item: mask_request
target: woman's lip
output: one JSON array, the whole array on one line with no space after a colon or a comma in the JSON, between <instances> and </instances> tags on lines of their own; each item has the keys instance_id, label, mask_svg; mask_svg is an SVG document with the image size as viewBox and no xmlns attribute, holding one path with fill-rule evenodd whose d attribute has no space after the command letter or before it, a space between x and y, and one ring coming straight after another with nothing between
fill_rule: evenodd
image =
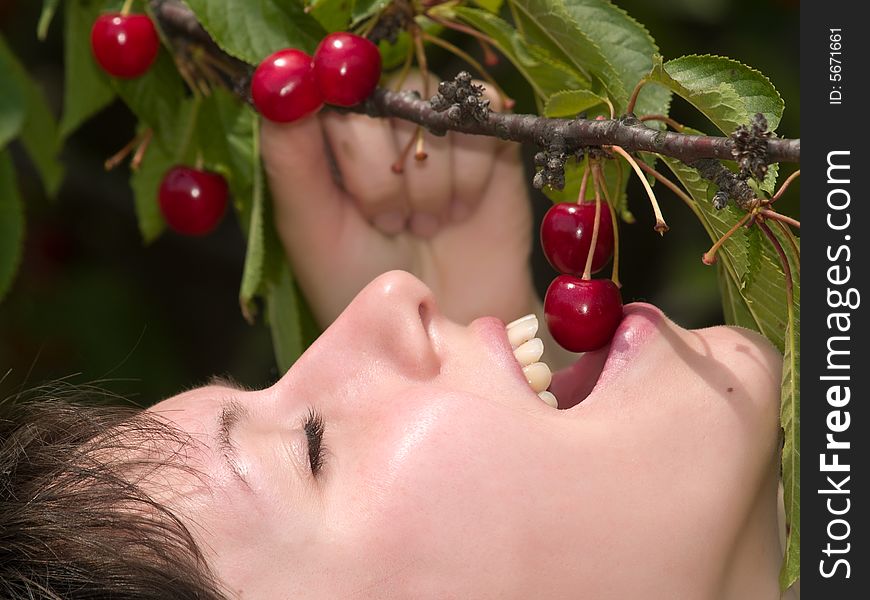
<instances>
[{"instance_id":1,"label":"woman's lip","mask_svg":"<svg viewBox=\"0 0 870 600\"><path fill-rule=\"evenodd\" d=\"M565 390L571 390L564 399L558 395L561 390L557 389L556 394L560 401L560 407L565 408L590 401L605 387L622 373L636 358L646 344L655 337L659 331L659 324L666 318L660 309L648 303L632 303L624 307L624 316L618 327L608 348L603 367L586 399L581 402L572 399L583 389L588 390L590 382L582 381L570 381L583 374L583 369L570 367L563 372L554 376L554 384Z\"/></svg>"}]
</instances>

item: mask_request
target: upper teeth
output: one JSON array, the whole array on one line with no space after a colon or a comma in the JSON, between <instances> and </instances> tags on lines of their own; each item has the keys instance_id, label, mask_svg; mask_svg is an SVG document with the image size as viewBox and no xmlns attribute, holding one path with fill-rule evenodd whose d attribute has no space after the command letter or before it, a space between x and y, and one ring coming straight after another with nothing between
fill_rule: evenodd
<instances>
[{"instance_id":1,"label":"upper teeth","mask_svg":"<svg viewBox=\"0 0 870 600\"><path fill-rule=\"evenodd\" d=\"M552 377L550 368L540 360L544 350L543 342L535 336L539 326L537 318L534 313L513 321L506 326L507 335L513 349L515 358L521 366L530 386L546 403L555 408L557 407L555 395L545 390L549 387Z\"/></svg>"}]
</instances>

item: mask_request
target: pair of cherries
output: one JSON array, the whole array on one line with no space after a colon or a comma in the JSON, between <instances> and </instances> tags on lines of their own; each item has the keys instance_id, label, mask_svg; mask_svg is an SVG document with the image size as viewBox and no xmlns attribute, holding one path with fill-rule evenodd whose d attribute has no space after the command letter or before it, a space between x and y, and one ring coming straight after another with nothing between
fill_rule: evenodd
<instances>
[{"instance_id":1,"label":"pair of cherries","mask_svg":"<svg viewBox=\"0 0 870 600\"><path fill-rule=\"evenodd\" d=\"M278 51L263 60L254 72L251 83L252 99L258 111L269 120L283 123L295 121L316 112L325 103L343 107L353 106L365 100L376 87L381 75L381 57L377 46L366 38L347 32L337 32L328 35L322 40L312 57L300 50L290 48Z\"/></svg>"},{"instance_id":2,"label":"pair of cherries","mask_svg":"<svg viewBox=\"0 0 870 600\"><path fill-rule=\"evenodd\" d=\"M541 227L541 242L546 257L552 266L563 274L556 277L547 289L544 302L544 311L549 331L557 343L571 352L583 352L597 350L610 342L623 316L621 295L619 289L611 279L595 279L583 278L589 252L592 252L591 273L599 272L612 257L614 249L614 232L608 204L601 201L596 245L592 248L596 203L559 203L550 208L543 219Z\"/></svg>"}]
</instances>

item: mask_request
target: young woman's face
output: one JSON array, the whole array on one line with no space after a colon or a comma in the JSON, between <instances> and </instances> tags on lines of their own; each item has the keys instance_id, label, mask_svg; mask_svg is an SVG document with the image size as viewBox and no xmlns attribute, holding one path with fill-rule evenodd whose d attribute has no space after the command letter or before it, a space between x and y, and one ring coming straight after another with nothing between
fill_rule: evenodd
<instances>
[{"instance_id":1,"label":"young woman's face","mask_svg":"<svg viewBox=\"0 0 870 600\"><path fill-rule=\"evenodd\" d=\"M192 436L184 459L200 473L172 470L147 485L188 524L226 588L242 598L661 598L776 597L776 577L780 556L776 527L780 357L760 335L726 327L684 331L648 305L630 305L610 348L585 355L574 367L556 374L552 387L565 410L552 409L529 388L498 320L481 319L464 328L442 317L427 287L408 274L393 271L373 281L281 380L266 390L250 392L219 386L194 389L150 408ZM307 421L312 410L322 417L323 461L314 474L317 428Z\"/></svg>"}]
</instances>

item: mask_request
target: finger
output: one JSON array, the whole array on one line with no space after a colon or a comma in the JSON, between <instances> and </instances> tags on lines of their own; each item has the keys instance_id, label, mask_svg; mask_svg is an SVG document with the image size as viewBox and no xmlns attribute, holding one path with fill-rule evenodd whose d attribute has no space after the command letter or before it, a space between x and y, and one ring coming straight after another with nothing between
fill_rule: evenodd
<instances>
[{"instance_id":1,"label":"finger","mask_svg":"<svg viewBox=\"0 0 870 600\"><path fill-rule=\"evenodd\" d=\"M276 226L288 253L292 256L303 250L316 252L317 248L331 238L323 233L333 231L350 205L331 174L326 152L323 132L316 116L292 123L280 124L263 119L261 123L261 152L272 195Z\"/></svg>"},{"instance_id":2,"label":"finger","mask_svg":"<svg viewBox=\"0 0 870 600\"><path fill-rule=\"evenodd\" d=\"M430 237L447 221L451 196L452 151L450 139L446 136L438 137L424 132L423 137L424 150L427 156L424 160L415 160L413 150L404 163L404 174L408 199L411 209L409 227L412 233L424 237ZM397 147L401 148L411 140L416 132L418 126L403 120L393 119L393 128ZM413 72L408 75L403 88L416 90L425 97L422 75L418 72ZM430 96L437 90L438 79L430 74L428 92Z\"/></svg>"},{"instance_id":3,"label":"finger","mask_svg":"<svg viewBox=\"0 0 870 600\"><path fill-rule=\"evenodd\" d=\"M452 198L449 213L450 220L454 222L462 222L476 210L481 200L484 191L490 183L497 154L503 143L497 138L490 136L475 136L451 131L452 153ZM473 83L484 86L484 97L490 100L490 108L494 111L499 112L504 108L500 95L489 85L483 82L476 81Z\"/></svg>"},{"instance_id":4,"label":"finger","mask_svg":"<svg viewBox=\"0 0 870 600\"><path fill-rule=\"evenodd\" d=\"M369 118L363 115L331 113L322 117L329 144L339 169L344 188L356 202L362 215L380 230L393 234L404 229L409 210L406 200L404 179L392 171L391 166L398 155L389 120Z\"/></svg>"}]
</instances>

